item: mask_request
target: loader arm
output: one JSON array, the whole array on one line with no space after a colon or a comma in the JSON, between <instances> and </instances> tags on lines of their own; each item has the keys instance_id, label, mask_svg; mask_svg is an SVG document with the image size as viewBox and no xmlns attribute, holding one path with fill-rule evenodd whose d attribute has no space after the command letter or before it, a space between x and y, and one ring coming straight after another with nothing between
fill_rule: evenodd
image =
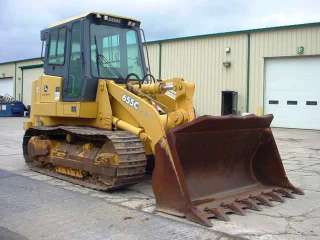
<instances>
[{"instance_id":1,"label":"loader arm","mask_svg":"<svg viewBox=\"0 0 320 240\"><path fill-rule=\"evenodd\" d=\"M194 89L194 84L186 83L181 79L172 79L160 84L159 83L147 84L140 86L136 84L128 87L117 84L113 81L107 81L107 86L111 104L113 119L113 124L117 127L131 132L139 136L141 140L150 146L150 147L154 155L155 146L160 140L166 136L166 131L174 127L190 121L194 119L194 113L192 103L192 97ZM175 99L171 96L166 95L168 90L164 87L166 85L171 86L171 88L175 88ZM165 108L167 112L162 112L157 109L157 107L161 108L161 107Z\"/></svg>"},{"instance_id":2,"label":"loader arm","mask_svg":"<svg viewBox=\"0 0 320 240\"><path fill-rule=\"evenodd\" d=\"M122 123L127 123L126 127L122 127L125 130L127 130L139 135L140 138L144 141L150 141L153 150L155 145L161 138L165 136L165 132L159 114L154 107L145 100L137 96L126 89L122 86L116 84L112 81L109 81L107 85L108 85L108 92L111 97L111 104L116 105L120 104L123 109L122 111L114 108L113 115L113 121L115 126L121 128L121 124ZM131 105L126 102L127 98L134 102L135 106ZM135 121L130 121L126 115L130 114ZM138 128L138 132L136 130Z\"/></svg>"}]
</instances>

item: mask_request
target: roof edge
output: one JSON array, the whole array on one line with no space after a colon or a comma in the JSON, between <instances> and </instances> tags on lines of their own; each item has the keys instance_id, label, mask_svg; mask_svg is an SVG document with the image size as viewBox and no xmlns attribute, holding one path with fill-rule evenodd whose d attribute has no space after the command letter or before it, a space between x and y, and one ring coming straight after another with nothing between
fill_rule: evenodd
<instances>
[{"instance_id":1,"label":"roof edge","mask_svg":"<svg viewBox=\"0 0 320 240\"><path fill-rule=\"evenodd\" d=\"M41 60L41 57L34 57L32 58L28 58L15 60L3 62L0 62L0 65L2 65L14 63L18 63L27 61L40 60Z\"/></svg>"},{"instance_id":2,"label":"roof edge","mask_svg":"<svg viewBox=\"0 0 320 240\"><path fill-rule=\"evenodd\" d=\"M188 40L198 38L202 38L218 36L234 35L239 34L247 34L260 32L273 31L289 29L296 29L306 27L313 27L320 26L320 22L311 22L309 23L296 24L288 25L277 26L271 27L257 28L245 30L229 31L225 32L221 32L206 34L194 35L179 37L171 38L167 38L158 40L148 41L147 44L151 44L158 43L175 41L184 40Z\"/></svg>"}]
</instances>

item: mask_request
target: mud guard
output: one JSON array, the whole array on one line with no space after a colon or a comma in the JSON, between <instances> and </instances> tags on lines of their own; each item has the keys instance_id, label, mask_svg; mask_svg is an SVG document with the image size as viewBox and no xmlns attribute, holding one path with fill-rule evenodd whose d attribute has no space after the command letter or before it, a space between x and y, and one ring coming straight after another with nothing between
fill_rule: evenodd
<instances>
[{"instance_id":1,"label":"mud guard","mask_svg":"<svg viewBox=\"0 0 320 240\"><path fill-rule=\"evenodd\" d=\"M212 225L208 218L214 217L223 220L229 220L228 213L233 213L245 216L245 209L261 210L259 205L273 206L272 201L284 202L284 197L294 198L294 194L304 194L301 190L293 186L287 178L270 126L273 116L267 115L260 117L253 115L243 117L235 116L226 116L220 117L206 116L200 117L190 122L167 131L167 137L157 144L155 150L156 161L152 179L152 185L156 200L156 210L179 216L184 216L190 220L206 226Z\"/></svg>"}]
</instances>

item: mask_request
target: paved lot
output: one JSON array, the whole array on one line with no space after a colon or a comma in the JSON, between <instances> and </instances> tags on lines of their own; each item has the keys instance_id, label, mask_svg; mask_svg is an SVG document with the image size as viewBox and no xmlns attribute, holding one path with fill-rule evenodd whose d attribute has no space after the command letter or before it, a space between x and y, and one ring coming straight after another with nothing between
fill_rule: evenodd
<instances>
[{"instance_id":1,"label":"paved lot","mask_svg":"<svg viewBox=\"0 0 320 240\"><path fill-rule=\"evenodd\" d=\"M149 179L142 183L128 189L112 193L106 193L90 190L29 171L24 164L21 147L21 142L23 134L21 118L0 118L0 239L8 240L67 239L320 239L320 131L277 129L273 130L290 180L305 191L306 195L290 200L271 208L263 207L263 211L259 212L249 211L246 217L231 215L231 222L224 222L213 219L213 228L206 228L186 221L182 219L154 212L154 200Z\"/></svg>"}]
</instances>

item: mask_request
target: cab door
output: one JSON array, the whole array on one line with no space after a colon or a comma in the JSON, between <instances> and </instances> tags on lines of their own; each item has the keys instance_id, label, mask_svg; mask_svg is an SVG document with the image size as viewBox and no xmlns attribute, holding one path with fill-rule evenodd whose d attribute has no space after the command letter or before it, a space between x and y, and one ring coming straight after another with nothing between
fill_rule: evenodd
<instances>
[{"instance_id":1,"label":"cab door","mask_svg":"<svg viewBox=\"0 0 320 240\"><path fill-rule=\"evenodd\" d=\"M69 36L69 43L67 63L67 71L63 85L63 101L81 101L83 93L82 94L83 86L83 57L82 50L81 21L77 21L72 23L70 27Z\"/></svg>"}]
</instances>

